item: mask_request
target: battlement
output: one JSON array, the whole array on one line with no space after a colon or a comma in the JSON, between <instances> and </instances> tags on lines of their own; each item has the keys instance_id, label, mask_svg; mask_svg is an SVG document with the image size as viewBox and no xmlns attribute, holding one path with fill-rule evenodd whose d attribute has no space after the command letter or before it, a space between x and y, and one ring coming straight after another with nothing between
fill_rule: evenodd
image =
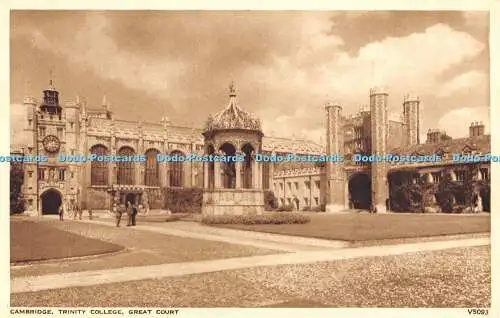
<instances>
[{"instance_id":1,"label":"battlement","mask_svg":"<svg viewBox=\"0 0 500 318\"><path fill-rule=\"evenodd\" d=\"M418 96L411 95L407 95L405 96L404 97L403 101L404 103L415 102L420 102L420 100Z\"/></svg>"},{"instance_id":2,"label":"battlement","mask_svg":"<svg viewBox=\"0 0 500 318\"><path fill-rule=\"evenodd\" d=\"M334 107L336 108L340 108L341 111L342 109L342 107L340 103L336 101L328 101L325 105L325 107L326 109Z\"/></svg>"},{"instance_id":3,"label":"battlement","mask_svg":"<svg viewBox=\"0 0 500 318\"><path fill-rule=\"evenodd\" d=\"M470 127L484 127L484 123L483 125L482 121L477 121L479 122L471 122Z\"/></svg>"},{"instance_id":4,"label":"battlement","mask_svg":"<svg viewBox=\"0 0 500 318\"><path fill-rule=\"evenodd\" d=\"M384 87L375 87L370 89L370 96L377 95L388 95L388 92L386 88Z\"/></svg>"},{"instance_id":5,"label":"battlement","mask_svg":"<svg viewBox=\"0 0 500 318\"><path fill-rule=\"evenodd\" d=\"M437 129L428 129L428 133L427 131L428 135L430 133L441 133L445 134L447 133L443 130Z\"/></svg>"}]
</instances>

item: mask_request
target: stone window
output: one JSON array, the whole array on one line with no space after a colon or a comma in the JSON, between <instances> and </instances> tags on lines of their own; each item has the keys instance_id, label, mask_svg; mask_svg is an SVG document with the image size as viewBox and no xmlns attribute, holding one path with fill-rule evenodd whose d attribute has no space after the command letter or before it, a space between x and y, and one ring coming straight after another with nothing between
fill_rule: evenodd
<instances>
[{"instance_id":1,"label":"stone window","mask_svg":"<svg viewBox=\"0 0 500 318\"><path fill-rule=\"evenodd\" d=\"M134 166L135 166L133 161L118 161L117 164L117 183L121 185L133 185L135 180L134 176L135 172ZM134 150L130 147L124 146L118 152L118 156L134 156L135 154Z\"/></svg>"},{"instance_id":2,"label":"stone window","mask_svg":"<svg viewBox=\"0 0 500 318\"><path fill-rule=\"evenodd\" d=\"M284 189L284 184L283 183L279 183L280 187L280 190L283 191Z\"/></svg>"},{"instance_id":3,"label":"stone window","mask_svg":"<svg viewBox=\"0 0 500 318\"><path fill-rule=\"evenodd\" d=\"M441 176L441 172L433 172L432 174L434 182L434 183L438 183L440 182L442 178Z\"/></svg>"},{"instance_id":4,"label":"stone window","mask_svg":"<svg viewBox=\"0 0 500 318\"><path fill-rule=\"evenodd\" d=\"M311 185L310 181L305 181L306 190L307 188L309 190Z\"/></svg>"},{"instance_id":5,"label":"stone window","mask_svg":"<svg viewBox=\"0 0 500 318\"><path fill-rule=\"evenodd\" d=\"M456 180L460 182L463 182L465 178L465 171L462 171L460 170L455 172L456 176Z\"/></svg>"},{"instance_id":6,"label":"stone window","mask_svg":"<svg viewBox=\"0 0 500 318\"><path fill-rule=\"evenodd\" d=\"M155 149L151 149L146 152L145 157L146 155L145 172L145 185L150 186L159 186L159 165L157 161L157 156L159 153L159 151Z\"/></svg>"},{"instance_id":7,"label":"stone window","mask_svg":"<svg viewBox=\"0 0 500 318\"><path fill-rule=\"evenodd\" d=\"M65 179L65 169L59 169L58 172L58 178L60 181L64 181Z\"/></svg>"},{"instance_id":8,"label":"stone window","mask_svg":"<svg viewBox=\"0 0 500 318\"><path fill-rule=\"evenodd\" d=\"M33 171L28 171L28 175L31 179L33 172Z\"/></svg>"},{"instance_id":9,"label":"stone window","mask_svg":"<svg viewBox=\"0 0 500 318\"><path fill-rule=\"evenodd\" d=\"M489 180L490 178L489 172L488 168L480 168L481 179L484 180Z\"/></svg>"},{"instance_id":10,"label":"stone window","mask_svg":"<svg viewBox=\"0 0 500 318\"><path fill-rule=\"evenodd\" d=\"M91 185L108 185L108 166L107 162L94 160L91 163ZM107 155L108 151L106 147L102 145L96 145L91 148L91 154L94 154L98 156Z\"/></svg>"},{"instance_id":11,"label":"stone window","mask_svg":"<svg viewBox=\"0 0 500 318\"><path fill-rule=\"evenodd\" d=\"M304 197L304 201L306 206L310 205L309 204L309 201L307 197Z\"/></svg>"},{"instance_id":12,"label":"stone window","mask_svg":"<svg viewBox=\"0 0 500 318\"><path fill-rule=\"evenodd\" d=\"M57 128L57 137L60 139L64 138L63 137L63 129L61 128Z\"/></svg>"},{"instance_id":13,"label":"stone window","mask_svg":"<svg viewBox=\"0 0 500 318\"><path fill-rule=\"evenodd\" d=\"M263 189L269 189L270 187L269 180L270 170L270 166L268 166L272 163L264 162L262 164L262 177L263 177L262 181Z\"/></svg>"},{"instance_id":14,"label":"stone window","mask_svg":"<svg viewBox=\"0 0 500 318\"><path fill-rule=\"evenodd\" d=\"M37 179L41 180L45 180L45 169L43 168L39 168L38 173L39 178Z\"/></svg>"},{"instance_id":15,"label":"stone window","mask_svg":"<svg viewBox=\"0 0 500 318\"><path fill-rule=\"evenodd\" d=\"M171 187L182 187L183 185L184 172L183 169L184 165L182 160L177 162L171 161L169 164L169 171L170 181L169 183ZM183 153L179 151L175 151L171 153L172 156L176 155L183 156Z\"/></svg>"},{"instance_id":16,"label":"stone window","mask_svg":"<svg viewBox=\"0 0 500 318\"><path fill-rule=\"evenodd\" d=\"M320 189L320 181L315 181L315 185L317 189Z\"/></svg>"},{"instance_id":17,"label":"stone window","mask_svg":"<svg viewBox=\"0 0 500 318\"><path fill-rule=\"evenodd\" d=\"M292 190L291 182L287 182L288 188L290 190Z\"/></svg>"},{"instance_id":18,"label":"stone window","mask_svg":"<svg viewBox=\"0 0 500 318\"><path fill-rule=\"evenodd\" d=\"M44 137L46 134L46 127L39 127L39 133L40 137Z\"/></svg>"},{"instance_id":19,"label":"stone window","mask_svg":"<svg viewBox=\"0 0 500 318\"><path fill-rule=\"evenodd\" d=\"M299 183L298 182L294 182L295 188L297 190L299 190Z\"/></svg>"}]
</instances>

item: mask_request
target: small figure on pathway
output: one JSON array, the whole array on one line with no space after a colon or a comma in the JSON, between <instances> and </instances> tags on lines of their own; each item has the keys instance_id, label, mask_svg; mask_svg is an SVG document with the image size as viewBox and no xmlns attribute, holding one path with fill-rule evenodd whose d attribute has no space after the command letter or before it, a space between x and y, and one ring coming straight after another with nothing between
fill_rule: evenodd
<instances>
[{"instance_id":1,"label":"small figure on pathway","mask_svg":"<svg viewBox=\"0 0 500 318\"><path fill-rule=\"evenodd\" d=\"M64 220L64 203L61 203L61 204L58 211L59 216L59 220L62 221Z\"/></svg>"},{"instance_id":2,"label":"small figure on pathway","mask_svg":"<svg viewBox=\"0 0 500 318\"><path fill-rule=\"evenodd\" d=\"M124 208L121 204L120 206L116 207L116 217L117 221L116 226L119 227L120 225L120 223L122 215Z\"/></svg>"},{"instance_id":3,"label":"small figure on pathway","mask_svg":"<svg viewBox=\"0 0 500 318\"><path fill-rule=\"evenodd\" d=\"M132 206L132 226L136 226L136 218L138 211L137 207L134 203Z\"/></svg>"},{"instance_id":4,"label":"small figure on pathway","mask_svg":"<svg viewBox=\"0 0 500 318\"><path fill-rule=\"evenodd\" d=\"M132 205L130 201L128 201L127 204L126 208L127 218L127 226L131 226L132 224Z\"/></svg>"},{"instance_id":5,"label":"small figure on pathway","mask_svg":"<svg viewBox=\"0 0 500 318\"><path fill-rule=\"evenodd\" d=\"M92 214L93 212L91 208L88 209L89 220L92 220Z\"/></svg>"},{"instance_id":6,"label":"small figure on pathway","mask_svg":"<svg viewBox=\"0 0 500 318\"><path fill-rule=\"evenodd\" d=\"M82 220L83 211L84 210L79 207L76 207L76 211L78 212L79 220Z\"/></svg>"}]
</instances>

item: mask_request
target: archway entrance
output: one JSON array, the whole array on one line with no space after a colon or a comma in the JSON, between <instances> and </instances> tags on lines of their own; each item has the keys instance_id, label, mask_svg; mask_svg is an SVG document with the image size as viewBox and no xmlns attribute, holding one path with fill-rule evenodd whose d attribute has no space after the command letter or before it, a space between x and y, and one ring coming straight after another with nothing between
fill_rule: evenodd
<instances>
[{"instance_id":1,"label":"archway entrance","mask_svg":"<svg viewBox=\"0 0 500 318\"><path fill-rule=\"evenodd\" d=\"M125 205L128 202L132 203L130 204L135 204L136 202L136 194L134 193L128 193L125 198Z\"/></svg>"},{"instance_id":2,"label":"archway entrance","mask_svg":"<svg viewBox=\"0 0 500 318\"><path fill-rule=\"evenodd\" d=\"M483 209L484 212L490 212L490 191L489 187L485 189L482 189L480 192L480 196L482 201Z\"/></svg>"},{"instance_id":3,"label":"archway entrance","mask_svg":"<svg viewBox=\"0 0 500 318\"><path fill-rule=\"evenodd\" d=\"M59 210L59 208L62 202L61 194L57 191L52 189L50 189L46 191L41 195L42 207L42 214L45 215L57 215Z\"/></svg>"},{"instance_id":4,"label":"archway entrance","mask_svg":"<svg viewBox=\"0 0 500 318\"><path fill-rule=\"evenodd\" d=\"M350 205L353 209L360 209L369 210L371 206L371 181L368 175L363 173L359 173L352 176L349 181L348 187L349 191Z\"/></svg>"}]
</instances>

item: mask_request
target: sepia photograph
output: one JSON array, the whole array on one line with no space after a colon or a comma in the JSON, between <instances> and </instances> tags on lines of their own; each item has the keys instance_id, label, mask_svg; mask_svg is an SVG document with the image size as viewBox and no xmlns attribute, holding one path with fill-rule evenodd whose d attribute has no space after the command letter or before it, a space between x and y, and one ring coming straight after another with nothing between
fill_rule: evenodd
<instances>
[{"instance_id":1,"label":"sepia photograph","mask_svg":"<svg viewBox=\"0 0 500 318\"><path fill-rule=\"evenodd\" d=\"M10 314L56 314L72 316L147 315L156 317L181 315L183 308L461 308L464 314L488 315L491 305L490 215L491 211L491 165L500 160L491 149L489 11L304 11L90 10L10 10L10 154L2 155L2 164L10 168Z\"/></svg>"}]
</instances>

